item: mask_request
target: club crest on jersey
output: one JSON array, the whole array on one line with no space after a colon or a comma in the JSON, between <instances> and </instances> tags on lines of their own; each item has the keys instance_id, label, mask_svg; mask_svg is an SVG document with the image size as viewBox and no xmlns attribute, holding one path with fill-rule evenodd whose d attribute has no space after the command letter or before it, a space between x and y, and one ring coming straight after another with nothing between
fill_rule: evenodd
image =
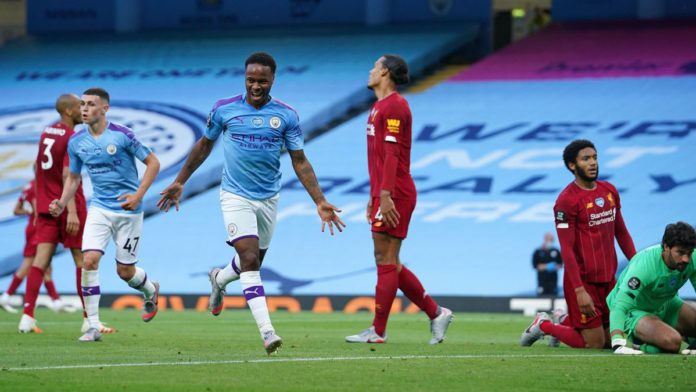
<instances>
[{"instance_id":1,"label":"club crest on jersey","mask_svg":"<svg viewBox=\"0 0 696 392\"><path fill-rule=\"evenodd\" d=\"M607 199L610 203L611 206L614 206L615 204L614 199L613 201L613 197L611 193L608 193L607 195Z\"/></svg>"},{"instance_id":2,"label":"club crest on jersey","mask_svg":"<svg viewBox=\"0 0 696 392\"><path fill-rule=\"evenodd\" d=\"M272 128L277 129L281 126L281 121L279 117L274 117L276 116L272 117L271 118L269 122L269 123Z\"/></svg>"},{"instance_id":3,"label":"club crest on jersey","mask_svg":"<svg viewBox=\"0 0 696 392\"><path fill-rule=\"evenodd\" d=\"M260 117L254 117L252 120L252 125L257 128L260 128L263 124L263 119Z\"/></svg>"},{"instance_id":4,"label":"club crest on jersey","mask_svg":"<svg viewBox=\"0 0 696 392\"><path fill-rule=\"evenodd\" d=\"M641 283L641 281L636 277L632 277L628 280L627 284L629 288L635 290L639 288Z\"/></svg>"},{"instance_id":5,"label":"club crest on jersey","mask_svg":"<svg viewBox=\"0 0 696 392\"><path fill-rule=\"evenodd\" d=\"M671 277L669 284L671 288L674 288L677 284L677 277Z\"/></svg>"},{"instance_id":6,"label":"club crest on jersey","mask_svg":"<svg viewBox=\"0 0 696 392\"><path fill-rule=\"evenodd\" d=\"M109 144L106 149L107 153L110 155L114 155L117 151L117 147L113 144Z\"/></svg>"},{"instance_id":7,"label":"club crest on jersey","mask_svg":"<svg viewBox=\"0 0 696 392\"><path fill-rule=\"evenodd\" d=\"M595 203L600 207L604 207L605 202L603 198L601 197L599 197L595 199Z\"/></svg>"},{"instance_id":8,"label":"club crest on jersey","mask_svg":"<svg viewBox=\"0 0 696 392\"><path fill-rule=\"evenodd\" d=\"M228 230L228 235L231 237L235 235L237 233L238 229L237 225L233 223L230 223L227 228Z\"/></svg>"}]
</instances>

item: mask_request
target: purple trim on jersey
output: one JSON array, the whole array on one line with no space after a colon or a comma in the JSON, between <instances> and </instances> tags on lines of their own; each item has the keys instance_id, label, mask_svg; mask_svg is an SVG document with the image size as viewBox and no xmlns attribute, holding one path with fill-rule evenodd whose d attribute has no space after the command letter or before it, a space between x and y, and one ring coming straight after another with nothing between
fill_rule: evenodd
<instances>
[{"instance_id":1,"label":"purple trim on jersey","mask_svg":"<svg viewBox=\"0 0 696 392\"><path fill-rule=\"evenodd\" d=\"M100 286L94 286L90 287L82 286L81 288L83 297L96 295L100 295Z\"/></svg>"},{"instance_id":2,"label":"purple trim on jersey","mask_svg":"<svg viewBox=\"0 0 696 392\"><path fill-rule=\"evenodd\" d=\"M273 99L274 102L276 102L282 106L291 110L299 117L299 116L296 110L291 106L277 99Z\"/></svg>"},{"instance_id":3,"label":"purple trim on jersey","mask_svg":"<svg viewBox=\"0 0 696 392\"><path fill-rule=\"evenodd\" d=\"M255 286L247 287L249 288L243 290L243 294L244 294L246 300L248 301L252 299L260 297L264 297L265 295L264 287L261 285L257 285L259 286Z\"/></svg>"},{"instance_id":4,"label":"purple trim on jersey","mask_svg":"<svg viewBox=\"0 0 696 392\"><path fill-rule=\"evenodd\" d=\"M132 130L122 125L111 122L110 122L107 128L110 130L123 133L130 139L133 139L135 136Z\"/></svg>"},{"instance_id":5,"label":"purple trim on jersey","mask_svg":"<svg viewBox=\"0 0 696 392\"><path fill-rule=\"evenodd\" d=\"M232 258L231 265L234 271L239 275L241 274L241 269L237 267L234 261L235 261L236 256Z\"/></svg>"},{"instance_id":6,"label":"purple trim on jersey","mask_svg":"<svg viewBox=\"0 0 696 392\"><path fill-rule=\"evenodd\" d=\"M105 251L98 249L82 249L81 252L84 253L90 251L95 251L100 252L103 256L104 252Z\"/></svg>"},{"instance_id":7,"label":"purple trim on jersey","mask_svg":"<svg viewBox=\"0 0 696 392\"><path fill-rule=\"evenodd\" d=\"M135 261L130 263L126 263L122 262L117 259L114 260L118 263L116 264L127 265L133 265L137 263L139 261L137 260Z\"/></svg>"},{"instance_id":8,"label":"purple trim on jersey","mask_svg":"<svg viewBox=\"0 0 696 392\"><path fill-rule=\"evenodd\" d=\"M233 246L236 241L246 238L250 238L253 237L258 239L259 238L258 235L244 235L246 236L241 236L230 241L226 241L228 245Z\"/></svg>"},{"instance_id":9,"label":"purple trim on jersey","mask_svg":"<svg viewBox=\"0 0 696 392\"><path fill-rule=\"evenodd\" d=\"M242 94L236 96L219 100L215 103L211 111L215 111L218 108L222 106L236 102L241 100L243 96Z\"/></svg>"}]
</instances>

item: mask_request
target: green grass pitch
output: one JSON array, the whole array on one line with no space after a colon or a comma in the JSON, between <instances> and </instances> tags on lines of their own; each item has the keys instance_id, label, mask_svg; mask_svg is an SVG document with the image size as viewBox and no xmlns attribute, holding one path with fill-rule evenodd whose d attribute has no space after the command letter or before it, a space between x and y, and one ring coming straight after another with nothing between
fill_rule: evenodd
<instances>
[{"instance_id":1,"label":"green grass pitch","mask_svg":"<svg viewBox=\"0 0 696 392\"><path fill-rule=\"evenodd\" d=\"M518 337L531 319L517 315L457 313L444 344L429 346L429 323L423 315L396 314L389 319L389 343L381 345L347 344L342 338L366 328L372 319L370 314L272 313L274 324L285 343L278 355L267 356L249 311L225 311L218 317L192 311L162 312L149 324L140 321L138 312L102 310L102 320L119 330L97 343L79 343L80 314L57 314L41 309L36 314L44 333L23 335L17 332L18 316L0 312L0 391L48 390L53 391L131 391L136 390L159 391L258 391L460 391L479 390L502 391L696 391L696 358L673 355L645 355L641 357L617 357L606 351L577 350L566 347L551 348L542 340L530 348L518 347Z\"/></svg>"}]
</instances>

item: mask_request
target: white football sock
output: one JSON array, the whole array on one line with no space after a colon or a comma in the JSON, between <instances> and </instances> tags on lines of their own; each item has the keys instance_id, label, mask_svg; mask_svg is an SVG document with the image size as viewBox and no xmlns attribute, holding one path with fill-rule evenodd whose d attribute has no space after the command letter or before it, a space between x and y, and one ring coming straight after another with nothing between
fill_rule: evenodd
<instances>
[{"instance_id":1,"label":"white football sock","mask_svg":"<svg viewBox=\"0 0 696 392\"><path fill-rule=\"evenodd\" d=\"M215 279L217 284L224 289L228 283L240 279L239 271L241 271L239 261L236 256L235 256L229 264L218 273Z\"/></svg>"},{"instance_id":2,"label":"white football sock","mask_svg":"<svg viewBox=\"0 0 696 392\"><path fill-rule=\"evenodd\" d=\"M87 315L87 319L90 327L100 329L99 312L100 293L99 278L99 270L87 270L83 268L82 273L82 291L85 308Z\"/></svg>"},{"instance_id":3,"label":"white football sock","mask_svg":"<svg viewBox=\"0 0 696 392\"><path fill-rule=\"evenodd\" d=\"M136 267L136 271L133 277L127 282L129 286L138 290L142 292L147 299L152 298L155 292L155 288L150 279L147 278L147 274L142 268Z\"/></svg>"},{"instance_id":4,"label":"white football sock","mask_svg":"<svg viewBox=\"0 0 696 392\"><path fill-rule=\"evenodd\" d=\"M242 288L242 292L246 299L249 307L256 322L262 337L264 333L274 330L271 322L264 291L259 271L247 271L240 274L240 283Z\"/></svg>"}]
</instances>

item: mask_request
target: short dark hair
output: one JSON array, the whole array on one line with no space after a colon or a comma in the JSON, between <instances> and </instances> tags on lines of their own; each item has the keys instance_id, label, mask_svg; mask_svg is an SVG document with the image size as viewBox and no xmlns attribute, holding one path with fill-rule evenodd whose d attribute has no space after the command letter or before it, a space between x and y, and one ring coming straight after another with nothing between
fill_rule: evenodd
<instances>
[{"instance_id":1,"label":"short dark hair","mask_svg":"<svg viewBox=\"0 0 696 392\"><path fill-rule=\"evenodd\" d=\"M692 249L696 248L696 231L692 226L684 222L680 221L675 223L669 224L666 226L662 241L663 246L671 247L678 246L688 249Z\"/></svg>"},{"instance_id":2,"label":"short dark hair","mask_svg":"<svg viewBox=\"0 0 696 392\"><path fill-rule=\"evenodd\" d=\"M93 87L88 89L83 92L83 95L92 95L97 96L108 104L110 102L110 98L109 94L105 89L98 87Z\"/></svg>"},{"instance_id":3,"label":"short dark hair","mask_svg":"<svg viewBox=\"0 0 696 392\"><path fill-rule=\"evenodd\" d=\"M245 70L249 64L258 64L270 67L273 74L275 74L276 68L276 63L273 57L269 53L263 52L254 52L246 59L245 64Z\"/></svg>"},{"instance_id":4,"label":"short dark hair","mask_svg":"<svg viewBox=\"0 0 696 392\"><path fill-rule=\"evenodd\" d=\"M574 173L570 168L569 163L575 163L578 155L581 150L588 147L592 148L596 150L595 145L591 141L584 139L578 139L573 141L566 146L563 152L563 160L565 165L568 170Z\"/></svg>"},{"instance_id":5,"label":"short dark hair","mask_svg":"<svg viewBox=\"0 0 696 392\"><path fill-rule=\"evenodd\" d=\"M381 56L385 59L382 62L383 66L388 70L390 74L390 79L397 85L401 85L409 83L409 73L408 66L405 60L401 56L390 54Z\"/></svg>"}]
</instances>

